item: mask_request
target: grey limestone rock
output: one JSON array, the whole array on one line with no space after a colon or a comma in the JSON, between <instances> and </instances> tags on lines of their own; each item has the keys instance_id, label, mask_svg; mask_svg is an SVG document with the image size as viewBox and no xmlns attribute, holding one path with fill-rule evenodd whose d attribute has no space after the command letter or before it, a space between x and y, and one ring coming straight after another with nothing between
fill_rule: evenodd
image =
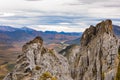
<instances>
[{"instance_id":1,"label":"grey limestone rock","mask_svg":"<svg viewBox=\"0 0 120 80\"><path fill-rule=\"evenodd\" d=\"M80 47L78 47L75 49L73 49L73 47L71 52L67 52L72 49L67 50L66 55L67 53L67 58L70 64L71 70L71 74L74 80L115 80L117 72L118 62L119 64L118 54L118 50L119 42L115 35L114 34L112 27L112 21L110 20L106 20L101 22L94 27L95 26L90 26L90 28L86 29L81 38L80 45ZM71 60L74 61L73 64L71 64ZM80 51L78 51L76 53L76 49ZM77 56L72 56L75 54Z\"/></svg>"},{"instance_id":2,"label":"grey limestone rock","mask_svg":"<svg viewBox=\"0 0 120 80\"><path fill-rule=\"evenodd\" d=\"M5 80L72 80L71 75L70 77L69 65L67 59L61 55L56 52L56 51L48 49L43 46L43 42L42 38L38 37L36 37L36 38L28 43L27 43L24 45L22 50L23 52L18 58L16 64L15 69L7 75L4 79Z\"/></svg>"},{"instance_id":3,"label":"grey limestone rock","mask_svg":"<svg viewBox=\"0 0 120 80\"><path fill-rule=\"evenodd\" d=\"M76 59L78 62L78 64L76 68L81 71L78 71L76 76L75 79L76 80L115 80L117 69L118 61L117 63L118 59L118 42L119 42L117 38L115 37L112 27L112 21L110 20L105 20L107 21L102 21L102 22L96 25L96 27L92 26L86 30L83 34L82 38L81 39L81 45L80 52L76 58Z\"/></svg>"}]
</instances>

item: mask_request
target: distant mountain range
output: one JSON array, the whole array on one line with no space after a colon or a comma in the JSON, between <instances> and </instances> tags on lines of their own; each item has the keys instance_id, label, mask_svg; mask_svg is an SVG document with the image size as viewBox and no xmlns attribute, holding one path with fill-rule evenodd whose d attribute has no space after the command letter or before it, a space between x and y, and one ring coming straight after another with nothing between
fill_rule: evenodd
<instances>
[{"instance_id":1,"label":"distant mountain range","mask_svg":"<svg viewBox=\"0 0 120 80\"><path fill-rule=\"evenodd\" d=\"M78 33L74 32L69 33L65 32L61 32L51 31L44 31L46 32L41 31L37 31L33 29L25 27L19 28L14 28L10 26L0 26L0 42L9 42L18 41L22 41L29 40L37 36L39 36L43 37L43 39L49 43L49 40L51 43L51 40L54 40L55 43L55 40L71 40L76 38L80 36L81 36L82 32Z\"/></svg>"},{"instance_id":2,"label":"distant mountain range","mask_svg":"<svg viewBox=\"0 0 120 80\"><path fill-rule=\"evenodd\" d=\"M69 32L60 32L52 31L48 31L42 32L44 31L39 31L26 27L19 28L15 28L10 26L0 26L0 52L3 53L7 53L4 51L7 51L11 49L12 47L13 49L13 51L17 48L19 47L20 49L24 43L32 39L37 36L41 36L45 42L44 43L50 46L47 46L51 48L52 48L56 46L59 46L55 44L60 44L61 42L70 41L68 40L73 40L80 37L82 34L82 32L78 33L74 32L69 33L71 32L67 33ZM20 51L19 49L18 51Z\"/></svg>"},{"instance_id":3,"label":"distant mountain range","mask_svg":"<svg viewBox=\"0 0 120 80\"><path fill-rule=\"evenodd\" d=\"M60 44L66 41L73 40L80 37L82 34L82 32L78 33L74 32L69 33L67 32L60 32L52 31L48 31L42 32L44 31L39 31L26 27L19 28L15 28L10 26L0 26L0 64L2 64L2 63L10 61L10 62L14 62L14 60L21 52L22 51L21 48L27 41L31 40L35 37L37 36L41 36L43 38L45 46L49 48L61 47L60 48L60 49L64 47L64 45Z\"/></svg>"},{"instance_id":4,"label":"distant mountain range","mask_svg":"<svg viewBox=\"0 0 120 80\"><path fill-rule=\"evenodd\" d=\"M0 31L7 31L12 32L18 30L18 28L14 28L9 26L0 26Z\"/></svg>"},{"instance_id":5,"label":"distant mountain range","mask_svg":"<svg viewBox=\"0 0 120 80\"><path fill-rule=\"evenodd\" d=\"M63 42L66 44L77 44L81 43L78 41L80 41L80 37L82 34L82 32L76 33L78 32L70 32L72 33L64 32L48 31L42 32L44 31L37 31L33 29L26 27L19 28L15 28L10 26L0 26L0 43L4 44L3 43L9 44L8 43L12 44L14 41L14 43L17 42L23 42L23 41L25 42L32 39L37 36L41 36L44 40L46 44L56 43ZM120 26L114 25L113 26L113 30L116 35L120 38Z\"/></svg>"},{"instance_id":6,"label":"distant mountain range","mask_svg":"<svg viewBox=\"0 0 120 80\"><path fill-rule=\"evenodd\" d=\"M37 31L33 29L26 27L19 28L15 28L10 26L0 26L0 43L11 43L16 42L20 41L18 42L23 42L24 40L24 42L32 39L37 36L41 36L44 40L46 44L52 43L55 42L53 43L64 42L66 44L79 44L80 38L80 37L82 34L82 32L76 33L78 32L70 32L72 33L64 32L48 31L42 32L44 31ZM113 30L115 34L119 37L120 37L120 26L114 25L113 26Z\"/></svg>"},{"instance_id":7,"label":"distant mountain range","mask_svg":"<svg viewBox=\"0 0 120 80\"><path fill-rule=\"evenodd\" d=\"M120 38L120 26L116 25L113 25L113 30L116 35Z\"/></svg>"}]
</instances>

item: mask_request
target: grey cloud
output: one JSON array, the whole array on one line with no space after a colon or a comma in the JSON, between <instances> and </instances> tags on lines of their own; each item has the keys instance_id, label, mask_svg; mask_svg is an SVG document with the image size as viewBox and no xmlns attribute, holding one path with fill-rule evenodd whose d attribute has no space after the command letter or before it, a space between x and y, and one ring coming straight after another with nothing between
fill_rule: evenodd
<instances>
[{"instance_id":1,"label":"grey cloud","mask_svg":"<svg viewBox=\"0 0 120 80\"><path fill-rule=\"evenodd\" d=\"M93 3L100 2L109 1L111 0L77 0L84 3Z\"/></svg>"},{"instance_id":2,"label":"grey cloud","mask_svg":"<svg viewBox=\"0 0 120 80\"><path fill-rule=\"evenodd\" d=\"M74 6L79 5L77 6L81 5L85 5L82 3L70 3L66 5Z\"/></svg>"},{"instance_id":3,"label":"grey cloud","mask_svg":"<svg viewBox=\"0 0 120 80\"><path fill-rule=\"evenodd\" d=\"M25 0L28 1L42 1L40 0Z\"/></svg>"},{"instance_id":4,"label":"grey cloud","mask_svg":"<svg viewBox=\"0 0 120 80\"><path fill-rule=\"evenodd\" d=\"M109 5L104 5L104 7L120 7L120 5L111 4Z\"/></svg>"},{"instance_id":5,"label":"grey cloud","mask_svg":"<svg viewBox=\"0 0 120 80\"><path fill-rule=\"evenodd\" d=\"M83 28L89 27L89 25L94 25L99 22L106 19L106 17L108 18L112 17L113 22L117 25L120 24L117 22L120 22L119 15L119 6L120 8L119 2L115 2L115 0L105 0L105 3L104 0L70 0L70 2L67 0L65 0L65 2L61 0L57 0L62 2L64 2L57 5L52 4L52 2L50 4L42 3L40 1L43 1L43 0L23 0L26 1L31 1L31 2L24 2L29 4L27 7L26 4L23 3L24 4L24 6L21 5L20 8L19 7L15 9L13 8L16 12L12 12L16 15L10 16L6 16L0 13L0 24L8 24L24 26L39 25L57 25L62 26L64 25L70 27L74 26L78 27ZM49 0L47 0L44 2L49 2ZM33 1L39 1L39 2L32 2ZM44 6L39 6L39 4L42 5ZM46 5L48 6L50 7L46 7ZM50 6L55 5L52 7ZM55 1L51 0L52 1L54 2ZM22 4L22 1L21 3L19 4ZM1 6L0 8L2 9ZM21 11L16 11L19 10ZM37 3L37 7L36 5ZM32 5L32 8L31 6Z\"/></svg>"}]
</instances>

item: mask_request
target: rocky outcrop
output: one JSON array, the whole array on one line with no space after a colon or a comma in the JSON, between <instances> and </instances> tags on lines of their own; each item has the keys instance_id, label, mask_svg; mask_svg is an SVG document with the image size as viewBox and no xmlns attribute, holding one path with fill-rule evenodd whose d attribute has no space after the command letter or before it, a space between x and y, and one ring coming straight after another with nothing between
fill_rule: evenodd
<instances>
[{"instance_id":1,"label":"rocky outcrop","mask_svg":"<svg viewBox=\"0 0 120 80\"><path fill-rule=\"evenodd\" d=\"M59 52L61 54L62 54L67 58L70 65L71 75L72 78L75 78L76 74L76 69L75 64L76 66L76 60L75 62L77 55L78 53L79 55L80 46L76 45L72 45L68 46L64 49Z\"/></svg>"},{"instance_id":2,"label":"rocky outcrop","mask_svg":"<svg viewBox=\"0 0 120 80\"><path fill-rule=\"evenodd\" d=\"M102 22L96 25L96 27L92 26L86 30L83 34L82 38L81 39L81 44L80 53L76 56L78 56L76 59L77 64L76 69L78 69L77 76L76 74L75 80L115 80L117 69L119 61L118 56L118 40L115 36L113 32L112 25L112 21L110 20L105 20L107 21L102 21Z\"/></svg>"},{"instance_id":3,"label":"rocky outcrop","mask_svg":"<svg viewBox=\"0 0 120 80\"><path fill-rule=\"evenodd\" d=\"M80 45L79 49L78 47L74 49L74 48L67 50L65 54L67 54L67 58L70 64L72 76L74 80L115 80L116 78L118 67L119 60L118 56L118 40L114 34L112 27L112 21L110 20L106 20L101 22L94 27L95 26L90 26L90 28L86 29L82 36ZM76 49L80 51L78 51L76 53ZM71 64L71 60L75 62L73 62ZM67 52L71 50L73 51L69 52Z\"/></svg>"},{"instance_id":4,"label":"rocky outcrop","mask_svg":"<svg viewBox=\"0 0 120 80\"><path fill-rule=\"evenodd\" d=\"M90 26L90 28L86 29L81 38L80 45L80 46L75 45L69 46L65 49L59 52L65 56L63 56L57 53L56 51L48 49L43 46L43 41L41 37L37 37L33 40L29 42L24 45L22 50L23 52L18 58L16 64L15 69L4 78L4 80L120 80L120 51L119 42L115 35L114 34L111 20L107 20L101 22L94 27L95 26Z\"/></svg>"},{"instance_id":5,"label":"rocky outcrop","mask_svg":"<svg viewBox=\"0 0 120 80\"><path fill-rule=\"evenodd\" d=\"M71 75L70 77L69 65L67 59L61 55L57 53L53 50L50 50L44 47L43 45L43 41L41 37L36 37L35 39L29 42L24 45L22 51L24 52L19 56L18 57L16 64L15 69L7 75L4 79L5 80L72 80Z\"/></svg>"}]
</instances>

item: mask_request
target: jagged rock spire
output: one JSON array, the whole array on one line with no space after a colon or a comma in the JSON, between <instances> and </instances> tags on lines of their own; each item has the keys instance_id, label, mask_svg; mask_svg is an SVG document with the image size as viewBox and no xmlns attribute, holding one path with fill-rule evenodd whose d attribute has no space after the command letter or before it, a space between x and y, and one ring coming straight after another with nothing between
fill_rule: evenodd
<instances>
[{"instance_id":1,"label":"jagged rock spire","mask_svg":"<svg viewBox=\"0 0 120 80\"><path fill-rule=\"evenodd\" d=\"M43 44L43 39L39 36L36 37L32 40L28 42L24 45L23 44L22 50L25 54L27 50L28 47L29 49L30 45L37 44L39 44L38 47L42 48ZM34 46L33 45L33 47L34 47Z\"/></svg>"},{"instance_id":2,"label":"jagged rock spire","mask_svg":"<svg viewBox=\"0 0 120 80\"><path fill-rule=\"evenodd\" d=\"M118 48L119 42L115 35L114 35L112 27L112 21L108 19L108 20L103 21L99 23L95 26L91 26L87 29L85 31L82 36L81 41L80 47L78 48L77 46L74 50L74 48L69 48L71 49L67 50L65 54L67 54L68 62L69 60L71 70L72 78L75 80L117 80L115 79L119 80L119 75L118 71L120 71L119 68L120 63L120 59L118 59L119 55L118 54ZM68 52L69 50L69 53L66 53ZM117 74L117 78L116 76Z\"/></svg>"},{"instance_id":3,"label":"jagged rock spire","mask_svg":"<svg viewBox=\"0 0 120 80\"><path fill-rule=\"evenodd\" d=\"M95 26L91 25L88 29L87 28L83 34L80 42L81 42L81 46L85 46L92 40L94 40L92 39L98 36L100 36L105 33L109 34L114 35L113 32L112 21L108 19L109 20L103 21L99 23Z\"/></svg>"},{"instance_id":4,"label":"jagged rock spire","mask_svg":"<svg viewBox=\"0 0 120 80\"><path fill-rule=\"evenodd\" d=\"M76 72L77 76L76 75L75 80L114 80L116 76L118 63L119 63L118 56L118 40L114 34L113 32L112 21L108 19L109 20L103 21L99 23L94 27L95 26L90 26L90 28L86 29L86 30L83 34L81 39L80 50L79 54L77 54L76 61L78 65L77 65L76 69L80 71Z\"/></svg>"}]
</instances>

